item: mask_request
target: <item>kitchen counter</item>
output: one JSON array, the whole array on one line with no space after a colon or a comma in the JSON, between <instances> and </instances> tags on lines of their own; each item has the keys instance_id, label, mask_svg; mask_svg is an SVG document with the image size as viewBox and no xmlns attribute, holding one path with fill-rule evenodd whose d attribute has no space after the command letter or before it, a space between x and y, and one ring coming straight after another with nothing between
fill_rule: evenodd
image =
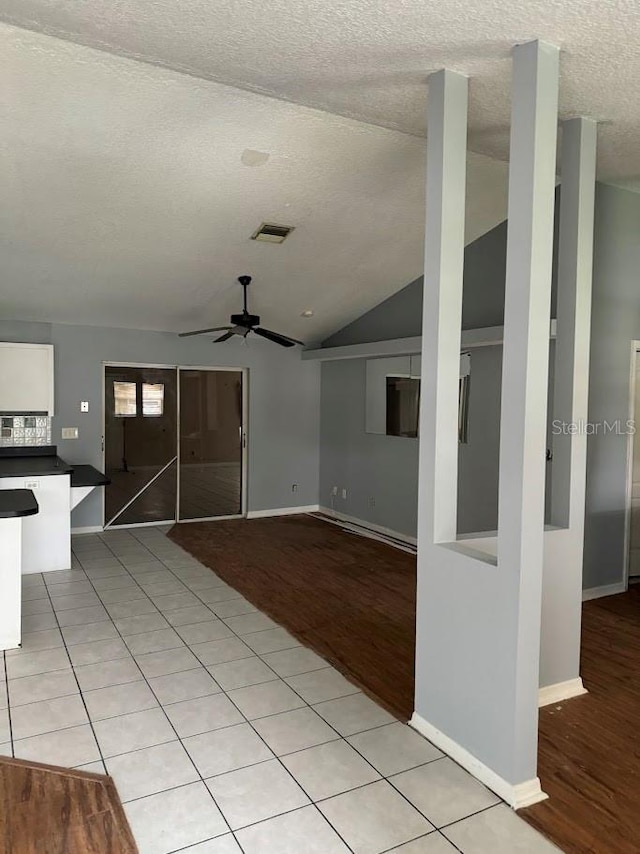
<instances>
[{"instance_id":1,"label":"kitchen counter","mask_svg":"<svg viewBox=\"0 0 640 854\"><path fill-rule=\"evenodd\" d=\"M12 490L0 490L0 519L19 518L34 515L38 513L38 504L32 491L27 489L14 489Z\"/></svg>"},{"instance_id":2,"label":"kitchen counter","mask_svg":"<svg viewBox=\"0 0 640 854\"><path fill-rule=\"evenodd\" d=\"M5 456L0 453L0 478L7 477L27 477L71 474L74 468L56 455L47 454L40 456Z\"/></svg>"},{"instance_id":3,"label":"kitchen counter","mask_svg":"<svg viewBox=\"0 0 640 854\"><path fill-rule=\"evenodd\" d=\"M111 481L108 477L90 465L73 465L71 473L71 487L92 487L109 485Z\"/></svg>"},{"instance_id":4,"label":"kitchen counter","mask_svg":"<svg viewBox=\"0 0 640 854\"><path fill-rule=\"evenodd\" d=\"M7 509L11 510L11 500L7 495L25 490L33 490L37 499L36 514L23 520L22 535L21 569L23 574L70 569L71 563L71 514L77 505L84 500L97 488L108 484L110 480L91 465L73 465L60 458L55 445L45 446L20 446L0 449L0 508L6 503ZM11 522L11 517L7 517L4 526Z\"/></svg>"}]
</instances>

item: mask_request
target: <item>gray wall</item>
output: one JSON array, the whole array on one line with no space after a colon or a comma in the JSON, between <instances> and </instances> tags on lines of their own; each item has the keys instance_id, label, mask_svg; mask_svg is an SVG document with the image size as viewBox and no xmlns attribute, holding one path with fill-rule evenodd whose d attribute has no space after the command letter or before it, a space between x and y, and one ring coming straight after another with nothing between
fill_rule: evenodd
<instances>
[{"instance_id":1,"label":"gray wall","mask_svg":"<svg viewBox=\"0 0 640 854\"><path fill-rule=\"evenodd\" d=\"M99 468L102 464L102 384L103 362L108 361L249 368L248 483L248 509L252 511L318 504L319 437L319 397L320 373L318 364L301 361L300 354L257 339L244 346L234 341L215 346L207 336L180 340L175 334L111 328L0 321L0 340L50 343L54 344L56 413L53 423L53 442L58 445L60 455L70 462L89 463ZM93 526L102 524L101 496L96 491L73 512L72 523L75 527ZM60 428L75 425L79 428L79 440L60 440ZM80 400L90 401L90 413L79 413ZM290 489L294 483L299 485L296 494Z\"/></svg>"},{"instance_id":2,"label":"gray wall","mask_svg":"<svg viewBox=\"0 0 640 854\"><path fill-rule=\"evenodd\" d=\"M623 422L629 417L629 389L631 342L640 339L640 194L599 184L597 188L594 256L594 283L591 342L589 421L594 423L619 419ZM584 579L585 588L617 583L625 579L624 520L627 468L627 437L610 434L589 437L588 441Z\"/></svg>"},{"instance_id":3,"label":"gray wall","mask_svg":"<svg viewBox=\"0 0 640 854\"><path fill-rule=\"evenodd\" d=\"M365 433L365 359L323 362L321 392L321 436L320 503L337 511L412 537L417 534L418 440ZM497 525L499 426L502 347L497 346L477 349L471 357L469 444L459 446L458 530L462 533L495 529ZM331 496L333 486L338 486L338 497ZM347 489L347 500L341 498L342 487Z\"/></svg>"}]
</instances>

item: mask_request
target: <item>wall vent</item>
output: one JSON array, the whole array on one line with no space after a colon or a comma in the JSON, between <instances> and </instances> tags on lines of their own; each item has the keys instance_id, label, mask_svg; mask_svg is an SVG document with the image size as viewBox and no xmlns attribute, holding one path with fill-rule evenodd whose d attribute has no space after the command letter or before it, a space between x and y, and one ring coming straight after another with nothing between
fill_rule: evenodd
<instances>
[{"instance_id":1,"label":"wall vent","mask_svg":"<svg viewBox=\"0 0 640 854\"><path fill-rule=\"evenodd\" d=\"M273 243L282 243L295 228L291 226L286 226L270 223L262 223L260 227L252 234L251 239L261 241Z\"/></svg>"}]
</instances>

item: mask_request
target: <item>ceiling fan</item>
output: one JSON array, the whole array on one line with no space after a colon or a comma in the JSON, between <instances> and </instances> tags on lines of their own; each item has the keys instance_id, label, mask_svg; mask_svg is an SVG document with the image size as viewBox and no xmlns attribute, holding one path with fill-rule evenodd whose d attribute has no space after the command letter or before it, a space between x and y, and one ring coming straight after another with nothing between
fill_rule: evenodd
<instances>
[{"instance_id":1,"label":"ceiling fan","mask_svg":"<svg viewBox=\"0 0 640 854\"><path fill-rule=\"evenodd\" d=\"M231 325L197 330L178 334L180 338L214 332L224 332L213 343L225 342L235 335L245 338L251 332L280 345L286 347L292 347L298 344L305 346L302 342L264 328L260 327L260 317L249 313L247 306L247 289L252 280L248 275L238 276L238 281L243 288L243 310L241 314L232 314L230 320Z\"/></svg>"}]
</instances>

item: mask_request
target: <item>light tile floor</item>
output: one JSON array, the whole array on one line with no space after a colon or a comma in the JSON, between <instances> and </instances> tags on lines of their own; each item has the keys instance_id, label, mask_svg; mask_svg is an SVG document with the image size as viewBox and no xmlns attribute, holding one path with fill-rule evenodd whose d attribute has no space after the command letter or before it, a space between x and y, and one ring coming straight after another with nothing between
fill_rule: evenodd
<instances>
[{"instance_id":1,"label":"light tile floor","mask_svg":"<svg viewBox=\"0 0 640 854\"><path fill-rule=\"evenodd\" d=\"M515 815L499 799L413 730L391 717L312 651L308 650L214 574L165 537L158 527L74 537L72 570L24 577L23 648L0 655L0 753L113 775L142 854L303 854L380 854L387 851L408 854L549 854L558 850Z\"/></svg>"}]
</instances>

